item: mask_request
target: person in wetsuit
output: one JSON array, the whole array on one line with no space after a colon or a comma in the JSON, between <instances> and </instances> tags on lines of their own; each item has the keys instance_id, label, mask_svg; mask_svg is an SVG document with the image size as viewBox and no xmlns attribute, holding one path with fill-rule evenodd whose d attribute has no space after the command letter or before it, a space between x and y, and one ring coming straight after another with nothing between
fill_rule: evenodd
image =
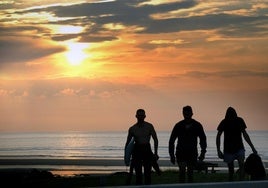
<instances>
[{"instance_id":1,"label":"person in wetsuit","mask_svg":"<svg viewBox=\"0 0 268 188\"><path fill-rule=\"evenodd\" d=\"M184 119L178 122L174 127L171 133L169 141L169 151L170 159L171 163L175 164L175 154L176 156L177 162L179 169L179 179L182 184L186 181L186 169L187 171L188 182L193 182L193 171L194 167L197 163L197 157L200 161L204 161L207 145L206 136L202 125L197 121L191 118L193 114L191 106L184 106L183 109L183 113ZM197 147L198 137L200 141L201 153L198 158L198 151ZM174 143L177 138L176 155L174 149Z\"/></svg>"},{"instance_id":2,"label":"person in wetsuit","mask_svg":"<svg viewBox=\"0 0 268 188\"><path fill-rule=\"evenodd\" d=\"M134 138L134 142L135 142L132 155L132 160L131 162L134 166L135 171L136 175L136 185L141 185L143 181L142 172L142 166L144 169L144 184L148 185L151 184L151 177L152 163L153 157L157 158L158 160L158 140L156 132L153 125L150 123L145 121L146 116L145 111L144 109L138 109L136 112L137 123L136 123L132 126L129 128L128 133L127 139L125 147L127 147L128 144L131 140L133 136ZM152 151L150 143L150 138L152 137L154 141L154 154Z\"/></svg>"}]
</instances>

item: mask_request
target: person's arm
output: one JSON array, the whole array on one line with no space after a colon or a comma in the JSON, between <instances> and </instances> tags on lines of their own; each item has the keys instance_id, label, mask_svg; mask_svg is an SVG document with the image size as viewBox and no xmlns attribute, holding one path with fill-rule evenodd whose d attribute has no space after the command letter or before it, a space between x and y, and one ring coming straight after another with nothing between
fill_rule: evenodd
<instances>
[{"instance_id":1,"label":"person's arm","mask_svg":"<svg viewBox=\"0 0 268 188\"><path fill-rule=\"evenodd\" d=\"M249 145L251 148L253 152L253 153L257 154L257 152L254 146L251 141L251 140L247 132L245 131L247 130L243 130L242 133L245 140Z\"/></svg>"},{"instance_id":2,"label":"person's arm","mask_svg":"<svg viewBox=\"0 0 268 188\"><path fill-rule=\"evenodd\" d=\"M174 143L176 139L175 131L175 127L174 127L171 134L169 141L169 150L170 160L172 164L175 164L175 160L174 147L175 149Z\"/></svg>"},{"instance_id":3,"label":"person's arm","mask_svg":"<svg viewBox=\"0 0 268 188\"><path fill-rule=\"evenodd\" d=\"M153 129L152 133L152 137L154 141L154 153L158 159L158 140L157 135L155 130Z\"/></svg>"},{"instance_id":4,"label":"person's arm","mask_svg":"<svg viewBox=\"0 0 268 188\"><path fill-rule=\"evenodd\" d=\"M201 125L201 128L199 136L200 142L201 152L199 158L199 160L203 161L204 160L207 146L207 142L205 133L203 128Z\"/></svg>"},{"instance_id":5,"label":"person's arm","mask_svg":"<svg viewBox=\"0 0 268 188\"><path fill-rule=\"evenodd\" d=\"M218 156L219 158L223 159L223 154L220 148L221 142L221 136L223 132L222 131L218 131L216 138L216 144Z\"/></svg>"}]
</instances>

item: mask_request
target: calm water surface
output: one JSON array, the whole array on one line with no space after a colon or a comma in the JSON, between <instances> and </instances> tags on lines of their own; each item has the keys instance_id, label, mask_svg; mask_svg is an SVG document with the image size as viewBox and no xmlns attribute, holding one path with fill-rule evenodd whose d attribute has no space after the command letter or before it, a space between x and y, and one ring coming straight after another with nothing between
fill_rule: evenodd
<instances>
[{"instance_id":1,"label":"calm water surface","mask_svg":"<svg viewBox=\"0 0 268 188\"><path fill-rule=\"evenodd\" d=\"M102 158L123 158L124 151L123 151L127 133L125 132L58 132L56 133L0 133L0 158L42 158L51 159L49 158L65 159L74 158L79 159ZM268 131L248 131L249 134L252 141L263 160L268 161ZM216 131L206 131L208 145L206 159L213 160L218 160L215 143L216 135ZM158 132L159 146L159 155L161 159L169 158L168 151L168 143L170 132ZM246 149L246 155L250 155L251 150L247 143L244 140L244 144Z\"/></svg>"}]
</instances>

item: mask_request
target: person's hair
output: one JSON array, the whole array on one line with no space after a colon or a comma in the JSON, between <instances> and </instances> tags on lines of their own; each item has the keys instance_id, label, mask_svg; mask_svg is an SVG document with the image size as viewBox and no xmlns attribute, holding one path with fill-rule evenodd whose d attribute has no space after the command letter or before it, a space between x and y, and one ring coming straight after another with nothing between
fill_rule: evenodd
<instances>
[{"instance_id":1,"label":"person's hair","mask_svg":"<svg viewBox=\"0 0 268 188\"><path fill-rule=\"evenodd\" d=\"M136 111L136 115L139 114L144 114L145 116L145 110L143 109L139 109Z\"/></svg>"},{"instance_id":2,"label":"person's hair","mask_svg":"<svg viewBox=\"0 0 268 188\"><path fill-rule=\"evenodd\" d=\"M188 105L183 107L183 112L188 112L193 113L192 110L191 106Z\"/></svg>"},{"instance_id":3,"label":"person's hair","mask_svg":"<svg viewBox=\"0 0 268 188\"><path fill-rule=\"evenodd\" d=\"M228 120L236 118L237 116L236 110L232 107L228 107L227 111L226 112L225 119L229 119Z\"/></svg>"}]
</instances>

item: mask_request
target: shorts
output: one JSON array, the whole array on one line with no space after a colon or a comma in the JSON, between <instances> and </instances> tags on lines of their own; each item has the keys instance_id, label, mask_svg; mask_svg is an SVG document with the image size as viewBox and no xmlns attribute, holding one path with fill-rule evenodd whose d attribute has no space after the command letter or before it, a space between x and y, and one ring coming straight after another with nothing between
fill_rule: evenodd
<instances>
[{"instance_id":1,"label":"shorts","mask_svg":"<svg viewBox=\"0 0 268 188\"><path fill-rule=\"evenodd\" d=\"M240 149L238 152L234 153L230 154L232 153L224 153L224 162L229 163L230 163L237 159L242 158L244 159L245 157L245 149Z\"/></svg>"},{"instance_id":2,"label":"shorts","mask_svg":"<svg viewBox=\"0 0 268 188\"><path fill-rule=\"evenodd\" d=\"M177 161L178 163L182 162L191 163L195 163L197 160L197 152L195 151L182 151L184 152L180 151L182 152L177 151L176 154Z\"/></svg>"}]
</instances>

